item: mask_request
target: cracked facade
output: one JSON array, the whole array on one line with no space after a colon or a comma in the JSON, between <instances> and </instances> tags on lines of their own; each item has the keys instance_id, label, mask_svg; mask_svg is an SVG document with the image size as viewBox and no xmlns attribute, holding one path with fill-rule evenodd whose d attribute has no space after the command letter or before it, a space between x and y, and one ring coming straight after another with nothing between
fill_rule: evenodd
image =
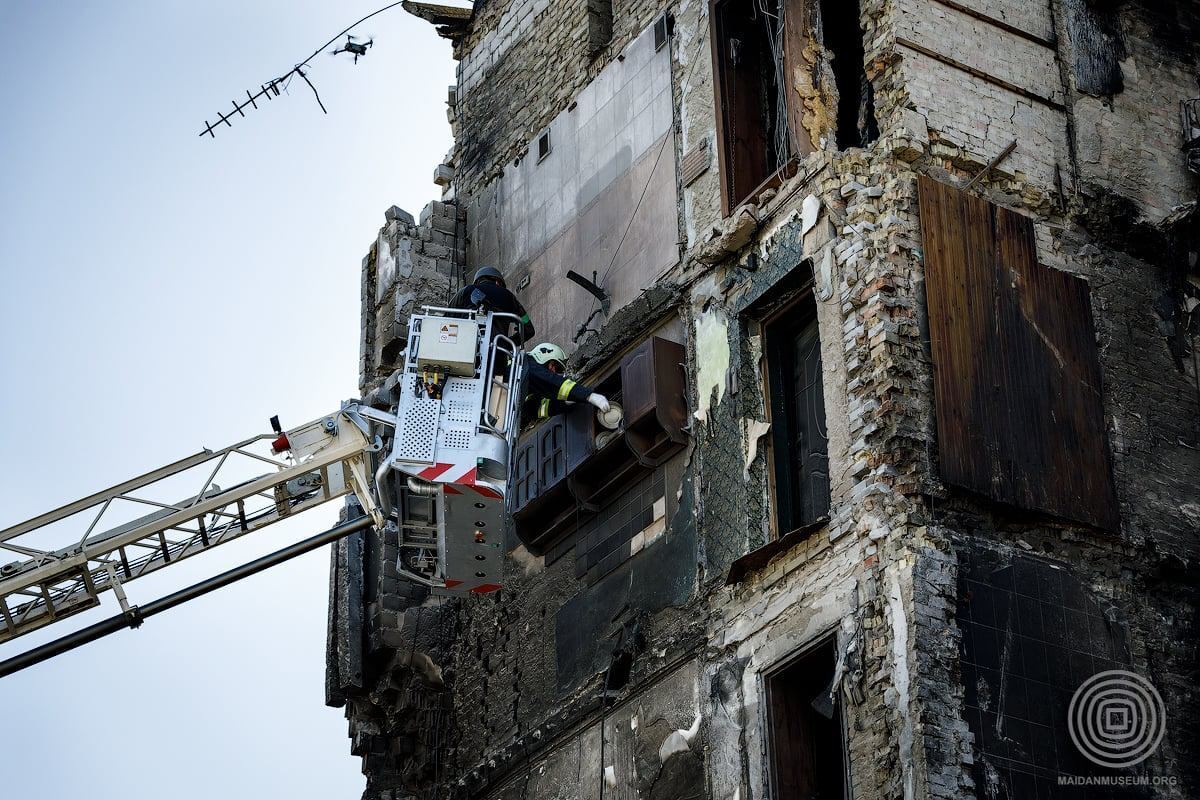
<instances>
[{"instance_id":1,"label":"cracked facade","mask_svg":"<svg viewBox=\"0 0 1200 800\"><path fill-rule=\"evenodd\" d=\"M569 350L574 371L626 401L628 428L615 439L546 445L532 432L502 592L459 600L439 599L398 580L387 530L341 543L332 563L327 702L344 707L372 798L949 798L1199 795L1196 658L1200 493L1200 378L1194 346L1200 296L1194 155L1180 103L1200 95L1200 10L1193 3L1140 0L859 0L723 0L486 0L470 11L406 2L451 42L460 67L447 104L456 144L434 176L444 194L416 219L394 207L363 263L362 392L371 392L399 365L407 315L417 302L438 302L482 263L501 267L545 338ZM1073 744L1066 724L1071 694L1089 675L1125 668L1151 679L1166 702L1166 735L1146 761L1122 771L1092 765ZM1112 788L1059 785L1059 775L1168 777L1158 785ZM594 276L608 294L607 308L565 275Z\"/></svg>"}]
</instances>

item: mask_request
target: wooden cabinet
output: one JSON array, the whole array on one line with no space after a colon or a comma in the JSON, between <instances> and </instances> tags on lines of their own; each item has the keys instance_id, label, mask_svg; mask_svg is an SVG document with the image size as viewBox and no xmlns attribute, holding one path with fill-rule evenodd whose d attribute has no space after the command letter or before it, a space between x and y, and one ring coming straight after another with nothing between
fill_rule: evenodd
<instances>
[{"instance_id":1,"label":"wooden cabinet","mask_svg":"<svg viewBox=\"0 0 1200 800\"><path fill-rule=\"evenodd\" d=\"M687 423L684 362L687 355L682 345L652 336L622 360L620 368L624 401L626 442L640 463L653 468L671 456L687 440L683 429Z\"/></svg>"},{"instance_id":2,"label":"wooden cabinet","mask_svg":"<svg viewBox=\"0 0 1200 800\"><path fill-rule=\"evenodd\" d=\"M518 439L510 472L509 497L516 534L532 553L539 554L574 530L577 523L620 495L626 488L674 455L686 442L687 405L684 361L687 355L682 344L651 336L594 381L593 385L625 410L622 427L615 435L601 427L590 404L574 404L568 412L550 418Z\"/></svg>"}]
</instances>

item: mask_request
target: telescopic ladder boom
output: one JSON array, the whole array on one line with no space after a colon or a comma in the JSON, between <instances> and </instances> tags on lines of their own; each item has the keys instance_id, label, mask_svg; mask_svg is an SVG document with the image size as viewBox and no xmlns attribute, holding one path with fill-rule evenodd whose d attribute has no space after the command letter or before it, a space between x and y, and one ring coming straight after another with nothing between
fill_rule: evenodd
<instances>
[{"instance_id":1,"label":"telescopic ladder boom","mask_svg":"<svg viewBox=\"0 0 1200 800\"><path fill-rule=\"evenodd\" d=\"M284 432L273 418L273 430L219 450L205 450L0 531L0 644L98 605L104 592L114 593L131 627L140 623L137 606L128 604L124 584L348 494L355 495L372 525L399 546L398 573L444 594L495 591L500 585L507 471L518 422L522 351L505 333L515 316L429 306L411 317L404 366L389 381L394 396L384 403L348 401L333 413ZM150 512L130 519L132 508ZM4 564L5 554L18 559Z\"/></svg>"},{"instance_id":2,"label":"telescopic ladder boom","mask_svg":"<svg viewBox=\"0 0 1200 800\"><path fill-rule=\"evenodd\" d=\"M100 604L100 594L112 590L127 609L122 585L353 491L381 527L383 522L368 486L368 456L381 446L368 435L368 425L352 403L344 409L284 434L293 447L290 452L262 446L282 438L278 433L262 434L214 452L208 449L1 531L0 549L25 558L0 566L0 643ZM271 471L223 490L218 482L223 475L246 466L246 461L268 466ZM106 523L133 505L152 509L151 513L109 528ZM160 499L164 487L193 486L186 500L167 504ZM57 547L40 546L52 535L61 544Z\"/></svg>"}]
</instances>

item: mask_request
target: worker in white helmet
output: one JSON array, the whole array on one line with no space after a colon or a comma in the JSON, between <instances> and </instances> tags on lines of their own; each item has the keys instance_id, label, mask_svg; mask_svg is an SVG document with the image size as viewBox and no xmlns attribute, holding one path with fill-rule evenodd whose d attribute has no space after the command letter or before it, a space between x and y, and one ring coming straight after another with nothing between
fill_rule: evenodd
<instances>
[{"instance_id":1,"label":"worker in white helmet","mask_svg":"<svg viewBox=\"0 0 1200 800\"><path fill-rule=\"evenodd\" d=\"M522 413L522 422L527 425L562 412L566 402L587 402L604 412L609 410L609 401L604 396L566 376L566 355L562 348L553 343L545 342L535 346L527 352L528 356L524 375L525 397Z\"/></svg>"}]
</instances>

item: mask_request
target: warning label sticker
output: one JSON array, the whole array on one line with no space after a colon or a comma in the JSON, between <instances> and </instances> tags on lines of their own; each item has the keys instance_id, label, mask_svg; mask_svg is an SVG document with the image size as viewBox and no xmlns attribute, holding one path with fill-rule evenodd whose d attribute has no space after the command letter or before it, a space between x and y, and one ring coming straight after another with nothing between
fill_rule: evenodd
<instances>
[{"instance_id":1,"label":"warning label sticker","mask_svg":"<svg viewBox=\"0 0 1200 800\"><path fill-rule=\"evenodd\" d=\"M440 327L439 336L439 341L443 343L457 343L458 337L458 330L459 326L456 324L444 324Z\"/></svg>"}]
</instances>

